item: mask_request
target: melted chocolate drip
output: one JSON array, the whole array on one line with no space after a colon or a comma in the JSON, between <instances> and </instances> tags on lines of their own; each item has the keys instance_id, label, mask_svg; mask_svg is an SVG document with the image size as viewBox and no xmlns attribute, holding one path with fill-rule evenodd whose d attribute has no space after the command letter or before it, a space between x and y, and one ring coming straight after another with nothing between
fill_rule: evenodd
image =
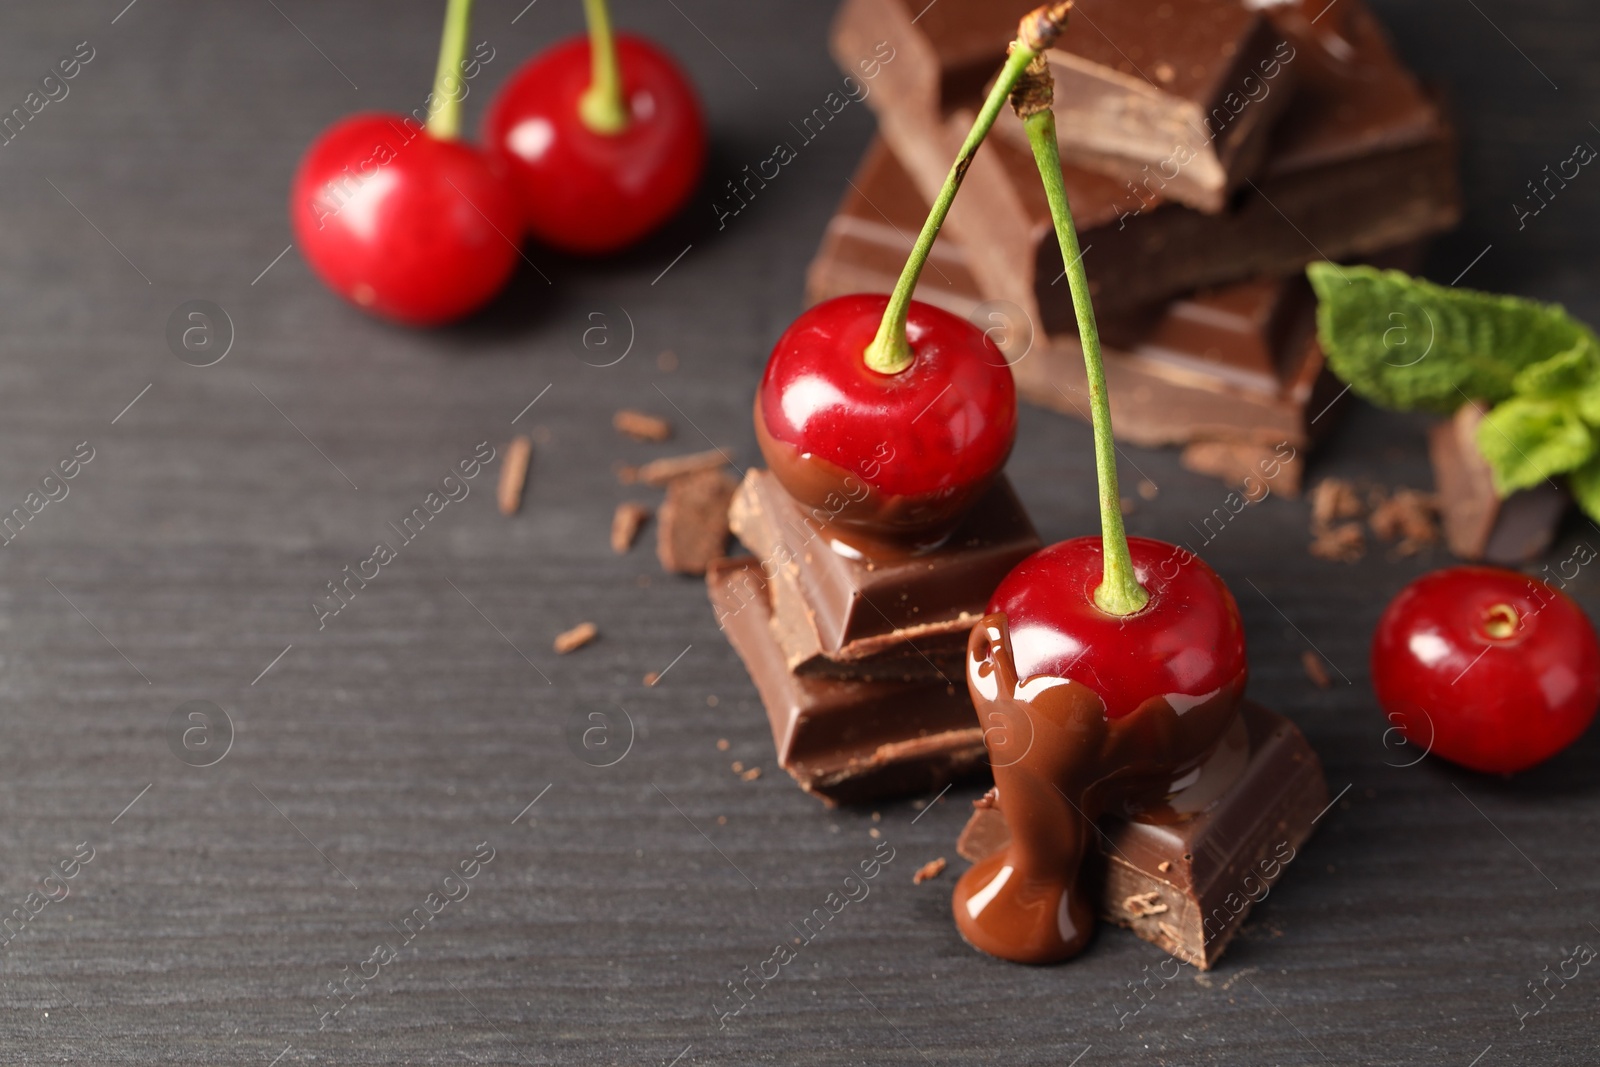
<instances>
[{"instance_id":1,"label":"melted chocolate drip","mask_svg":"<svg viewBox=\"0 0 1600 1067\"><path fill-rule=\"evenodd\" d=\"M1225 766L1227 759L1210 760L1236 724L1244 685L1244 674L1213 693L1196 695L1174 694L1148 699L1129 715L1108 720L1101 697L1079 681L1047 676L1017 679L1006 616L991 613L973 629L968 646L968 681L996 781L995 800L1012 832L1008 846L966 871L955 889L952 906L961 936L981 951L1016 962L1047 963L1069 959L1083 950L1093 934L1096 908L1083 878L1083 859L1097 819L1120 806L1171 807L1173 791L1189 785L1185 772Z\"/></svg>"}]
</instances>

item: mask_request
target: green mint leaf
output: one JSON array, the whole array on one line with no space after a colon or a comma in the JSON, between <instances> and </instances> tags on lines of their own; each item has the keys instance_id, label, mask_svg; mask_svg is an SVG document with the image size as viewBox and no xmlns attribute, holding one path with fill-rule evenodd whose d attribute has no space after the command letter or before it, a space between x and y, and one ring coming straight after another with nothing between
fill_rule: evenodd
<instances>
[{"instance_id":1,"label":"green mint leaf","mask_svg":"<svg viewBox=\"0 0 1600 1067\"><path fill-rule=\"evenodd\" d=\"M1596 442L1593 434L1579 415L1575 403L1567 400L1516 396L1499 404L1479 423L1476 435L1477 447L1490 464L1496 489L1502 496L1535 485L1556 474L1570 471L1583 465L1596 454Z\"/></svg>"},{"instance_id":2,"label":"green mint leaf","mask_svg":"<svg viewBox=\"0 0 1600 1067\"><path fill-rule=\"evenodd\" d=\"M1600 345L1587 327L1568 316L1561 307L1513 297L1440 286L1398 272L1315 262L1306 271L1318 297L1318 333L1332 371L1361 395L1382 407L1450 412L1471 398L1497 402L1512 395L1514 378L1524 368L1579 347Z\"/></svg>"},{"instance_id":3,"label":"green mint leaf","mask_svg":"<svg viewBox=\"0 0 1600 1067\"><path fill-rule=\"evenodd\" d=\"M1533 397L1557 398L1572 396L1591 387L1600 376L1600 348L1585 340L1569 349L1523 368L1513 379L1513 389L1516 394Z\"/></svg>"},{"instance_id":4,"label":"green mint leaf","mask_svg":"<svg viewBox=\"0 0 1600 1067\"><path fill-rule=\"evenodd\" d=\"M1600 522L1600 454L1568 474L1569 487L1575 499L1584 512L1592 519Z\"/></svg>"}]
</instances>

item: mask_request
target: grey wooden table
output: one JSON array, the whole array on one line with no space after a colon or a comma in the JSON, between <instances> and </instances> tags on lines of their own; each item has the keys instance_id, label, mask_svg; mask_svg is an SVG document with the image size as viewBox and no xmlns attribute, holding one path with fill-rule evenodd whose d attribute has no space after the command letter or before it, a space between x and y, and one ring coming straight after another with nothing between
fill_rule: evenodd
<instances>
[{"instance_id":1,"label":"grey wooden table","mask_svg":"<svg viewBox=\"0 0 1600 1067\"><path fill-rule=\"evenodd\" d=\"M1600 970L1586 966L1534 1017L1526 984L1600 936L1600 732L1517 781L1489 780L1385 746L1365 667L1368 633L1387 598L1442 557L1337 566L1306 556L1306 505L1274 497L1238 518L1206 553L1239 594L1252 648L1252 693L1302 725L1342 797L1214 975L1182 974L1118 1028L1157 950L1113 931L1071 966L1027 970L976 957L947 917L952 876L914 887L915 867L952 850L973 789L869 812L825 812L777 771L754 690L717 632L699 582L662 577L647 546L620 560L605 545L618 463L703 445L702 434L754 458L748 403L769 345L800 305L803 269L873 124L854 104L720 231L706 189L672 230L610 263L573 262L534 248L512 291L475 323L435 333L404 332L361 317L323 291L291 244L284 207L291 168L315 133L348 111L416 107L431 75L440 4L59 0L0 11L0 113L82 42L94 58L0 150L0 513L22 505L58 461L92 449L93 459L0 550L0 916L22 909L0 935L0 1061L8 1063L863 1063L1594 1064ZM1463 117L1467 223L1433 252L1433 276L1562 300L1594 322L1600 179L1584 173L1520 230L1512 203L1580 139L1600 144L1600 14L1577 0L1388 0L1379 4L1410 61L1444 86ZM839 81L824 49L828 2L620 1L618 19L658 37L687 63L709 103L717 180L760 158ZM482 441L499 447L517 428L538 440L526 511L511 521L495 512L491 468L321 630L311 604ZM1092 528L1090 442L1083 425L1028 409L1010 471L1048 540ZM1421 422L1358 409L1317 459L1315 472L1427 486ZM570 0L484 0L474 33L497 50L466 103L469 122L520 59L580 25ZM885 873L725 1028L712 1010L881 841L894 849ZM1161 487L1129 520L1135 533L1182 539L1225 491L1160 452L1129 450L1127 463ZM224 308L235 336L225 359L203 368L175 359L166 337L173 310L197 298ZM604 425L625 404L665 413L681 430L672 445L630 445ZM573 723L608 710L624 759L594 768L573 752ZM604 368L577 343L597 312L632 352ZM596 645L559 659L553 634L585 618L601 627ZM1332 689L1312 688L1299 659L1314 644L1336 668ZM1600 533L1574 518L1551 561ZM1600 610L1600 578L1586 570L1573 588ZM731 760L765 769L746 783Z\"/></svg>"}]
</instances>

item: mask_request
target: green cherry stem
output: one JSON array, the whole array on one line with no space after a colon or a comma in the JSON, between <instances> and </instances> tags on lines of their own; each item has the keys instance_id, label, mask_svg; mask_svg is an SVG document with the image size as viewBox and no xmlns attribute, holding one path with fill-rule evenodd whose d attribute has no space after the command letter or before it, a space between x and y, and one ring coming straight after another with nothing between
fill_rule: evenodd
<instances>
[{"instance_id":1,"label":"green cherry stem","mask_svg":"<svg viewBox=\"0 0 1600 1067\"><path fill-rule=\"evenodd\" d=\"M977 116L943 184L892 293L877 332L862 355L869 369L887 375L895 375L909 368L915 359L906 333L911 300L923 266L975 154L1029 64L1050 46L1064 27L1073 0L1054 0L1022 17L1017 38L1011 45L1008 59Z\"/></svg>"},{"instance_id":2,"label":"green cherry stem","mask_svg":"<svg viewBox=\"0 0 1600 1067\"><path fill-rule=\"evenodd\" d=\"M1027 49L1015 47L978 115L961 148L928 215L893 292L875 337L863 352L868 368L886 375L894 375L910 367L915 359L906 332L911 299L923 267L972 159L1034 54Z\"/></svg>"},{"instance_id":3,"label":"green cherry stem","mask_svg":"<svg viewBox=\"0 0 1600 1067\"><path fill-rule=\"evenodd\" d=\"M618 134L628 126L629 115L624 102L616 49L608 11L605 0L583 0L589 33L593 80L579 101L579 115L586 126L595 133L610 135Z\"/></svg>"},{"instance_id":4,"label":"green cherry stem","mask_svg":"<svg viewBox=\"0 0 1600 1067\"><path fill-rule=\"evenodd\" d=\"M460 70L465 53L469 28L472 0L448 0L440 51L430 103L433 108L426 123L427 133L438 140L453 140L459 137L460 127L461 98L465 95Z\"/></svg>"},{"instance_id":5,"label":"green cherry stem","mask_svg":"<svg viewBox=\"0 0 1600 1067\"><path fill-rule=\"evenodd\" d=\"M1149 600L1149 592L1140 585L1135 574L1122 517L1113 436L1101 347L1086 273L1064 185L1055 122L1047 94L1044 106L1026 115L1023 121L1044 187L1069 282L1086 369L1094 439L1102 527L1104 568L1102 582L1094 592L1095 605L1110 615L1125 616L1141 610Z\"/></svg>"}]
</instances>

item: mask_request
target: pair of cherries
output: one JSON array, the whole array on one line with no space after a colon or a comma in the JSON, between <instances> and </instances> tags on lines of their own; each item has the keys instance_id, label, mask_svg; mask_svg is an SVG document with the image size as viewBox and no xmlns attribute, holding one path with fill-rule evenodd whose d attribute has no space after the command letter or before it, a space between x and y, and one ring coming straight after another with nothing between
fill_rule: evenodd
<instances>
[{"instance_id":1,"label":"pair of cherries","mask_svg":"<svg viewBox=\"0 0 1600 1067\"><path fill-rule=\"evenodd\" d=\"M1122 527L1100 355L1075 233L1061 183L1048 85L1028 84L1029 66L1063 28L1070 3L1056 3L1030 14L932 209L893 295L839 297L808 310L780 337L769 359L755 402L756 436L771 469L810 516L828 515L829 541L848 553L915 554L946 539L1001 472L1014 444L1018 412L1011 369L992 338L970 322L911 298L920 270L970 161L1012 90L1034 145L1078 308L1094 412L1103 537L1079 537L1044 548L1019 564L1001 583L969 641L968 679L1014 844L964 874L952 905L962 936L983 951L1017 961L1044 962L1071 957L1085 945L1095 920L1077 875L1098 809L1121 789L1163 791L1181 772L1204 761L1236 716L1247 673L1242 624L1235 601L1220 578L1193 554L1157 541L1127 537Z\"/></svg>"},{"instance_id":2,"label":"pair of cherries","mask_svg":"<svg viewBox=\"0 0 1600 1067\"><path fill-rule=\"evenodd\" d=\"M591 34L565 41L523 65L493 99L484 127L484 148L460 140L458 122L469 0L450 0L439 69L426 126L407 115L372 113L351 116L326 131L308 149L293 180L291 222L303 253L327 286L367 311L408 325L433 326L455 321L482 307L503 288L516 266L525 234L565 251L593 256L616 251L642 238L678 211L697 183L706 155L705 122L694 89L672 58L645 38L627 34L612 38L603 0L586 0Z\"/></svg>"}]
</instances>

